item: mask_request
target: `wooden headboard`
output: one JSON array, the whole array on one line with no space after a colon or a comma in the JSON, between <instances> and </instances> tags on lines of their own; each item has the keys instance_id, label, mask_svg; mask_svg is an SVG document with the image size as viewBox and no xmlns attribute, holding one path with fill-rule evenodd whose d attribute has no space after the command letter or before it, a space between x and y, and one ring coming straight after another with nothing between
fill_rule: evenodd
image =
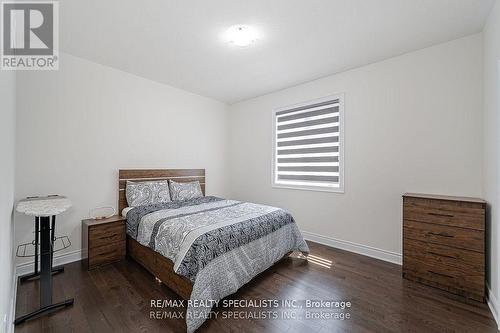
<instances>
[{"instance_id":1,"label":"wooden headboard","mask_svg":"<svg viewBox=\"0 0 500 333\"><path fill-rule=\"evenodd\" d=\"M119 179L118 212L119 216L124 208L128 207L125 190L127 180L136 182L160 180L172 180L178 182L182 182L199 181L200 183L203 194L205 195L205 169L128 169L126 170L119 170Z\"/></svg>"}]
</instances>

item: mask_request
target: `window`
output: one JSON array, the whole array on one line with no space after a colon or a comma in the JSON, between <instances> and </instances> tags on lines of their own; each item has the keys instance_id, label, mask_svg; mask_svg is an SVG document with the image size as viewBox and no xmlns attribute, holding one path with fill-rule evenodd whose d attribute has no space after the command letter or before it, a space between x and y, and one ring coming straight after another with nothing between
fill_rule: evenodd
<instances>
[{"instance_id":1,"label":"window","mask_svg":"<svg viewBox=\"0 0 500 333\"><path fill-rule=\"evenodd\" d=\"M325 98L275 110L273 114L273 136L274 140L273 155L273 187L280 187L324 191L343 192L343 96L331 96Z\"/></svg>"}]
</instances>

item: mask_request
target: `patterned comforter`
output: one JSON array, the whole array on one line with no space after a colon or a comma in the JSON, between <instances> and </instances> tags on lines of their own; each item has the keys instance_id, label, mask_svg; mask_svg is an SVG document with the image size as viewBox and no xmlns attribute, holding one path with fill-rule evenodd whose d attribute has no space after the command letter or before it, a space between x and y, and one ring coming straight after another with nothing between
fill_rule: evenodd
<instances>
[{"instance_id":1,"label":"patterned comforter","mask_svg":"<svg viewBox=\"0 0 500 333\"><path fill-rule=\"evenodd\" d=\"M204 197L196 199L136 207L127 213L127 233L141 244L150 248L173 261L175 272L190 279L193 283L193 290L190 300L219 300L235 292L255 276L271 266L288 252L297 250L307 254L309 250L291 215L287 212L279 208L213 197ZM193 332L202 324L210 311L210 307L188 307L186 318L188 332Z\"/></svg>"}]
</instances>

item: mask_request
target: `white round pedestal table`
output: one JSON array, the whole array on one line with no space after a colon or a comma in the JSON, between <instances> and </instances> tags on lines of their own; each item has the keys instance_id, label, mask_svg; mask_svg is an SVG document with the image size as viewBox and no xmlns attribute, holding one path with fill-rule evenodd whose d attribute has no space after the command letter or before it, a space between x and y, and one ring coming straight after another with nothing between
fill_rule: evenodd
<instances>
[{"instance_id":1,"label":"white round pedestal table","mask_svg":"<svg viewBox=\"0 0 500 333\"><path fill-rule=\"evenodd\" d=\"M74 303L74 299L69 299L56 303L52 303L52 273L64 272L64 267L52 269L53 250L55 227L55 217L71 207L71 202L68 198L61 196L49 196L45 197L34 197L21 200L17 203L16 211L26 215L35 217L35 269L34 273L21 277L20 282L35 278L40 278L40 308L30 313L17 318L14 322L15 325L20 324L30 319L64 307L70 306ZM38 272L38 244L40 244L40 272Z\"/></svg>"}]
</instances>

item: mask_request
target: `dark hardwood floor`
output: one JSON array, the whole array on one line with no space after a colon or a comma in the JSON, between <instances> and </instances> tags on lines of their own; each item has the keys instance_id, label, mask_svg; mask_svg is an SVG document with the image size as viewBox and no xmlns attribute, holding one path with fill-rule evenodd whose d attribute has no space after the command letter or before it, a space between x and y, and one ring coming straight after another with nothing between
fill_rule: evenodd
<instances>
[{"instance_id":1,"label":"dark hardwood floor","mask_svg":"<svg viewBox=\"0 0 500 333\"><path fill-rule=\"evenodd\" d=\"M352 302L351 308L346 312L352 317L344 320L280 319L272 320L256 319L242 320L221 318L223 312L228 313L233 310L249 313L260 309L218 309L220 318L207 320L197 332L363 332L497 332L497 326L487 306L479 303L464 304L458 297L402 279L400 266L309 242L312 256L310 261L295 257L285 259L250 282L228 299L289 299L342 300ZM151 307L150 299L180 299L165 286L155 283L154 277L130 259L120 262L88 272L80 261L66 265L65 273L54 276L54 301L74 296L75 302L73 307L25 323L15 328L17 333L32 332L186 332L185 319L150 319L150 312L159 310ZM18 286L16 312L17 317L38 307L38 282L29 282ZM299 315L304 315L303 310L298 310ZM291 312L283 308L282 312Z\"/></svg>"}]
</instances>

